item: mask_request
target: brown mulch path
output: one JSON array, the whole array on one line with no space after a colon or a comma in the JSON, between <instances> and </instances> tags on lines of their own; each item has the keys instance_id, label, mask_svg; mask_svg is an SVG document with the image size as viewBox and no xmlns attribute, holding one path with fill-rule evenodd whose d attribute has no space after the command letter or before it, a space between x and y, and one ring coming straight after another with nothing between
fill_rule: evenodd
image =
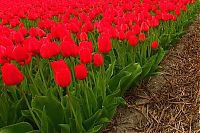
<instances>
[{"instance_id":1,"label":"brown mulch path","mask_svg":"<svg viewBox=\"0 0 200 133\"><path fill-rule=\"evenodd\" d=\"M162 68L161 73L163 74L156 76L152 77L147 81L140 86L135 90L128 93L126 97L127 105L126 107L120 107L116 116L111 123L108 128L103 131L103 133L200 133L200 15L197 21L192 24L189 28L188 33L184 36L182 38L175 47L170 50L169 53L161 64Z\"/></svg>"}]
</instances>

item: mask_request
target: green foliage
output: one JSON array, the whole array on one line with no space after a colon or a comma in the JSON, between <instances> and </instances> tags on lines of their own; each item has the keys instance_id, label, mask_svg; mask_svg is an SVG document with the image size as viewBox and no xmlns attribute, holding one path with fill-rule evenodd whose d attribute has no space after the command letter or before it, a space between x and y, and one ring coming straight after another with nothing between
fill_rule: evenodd
<instances>
[{"instance_id":1,"label":"green foliage","mask_svg":"<svg viewBox=\"0 0 200 133\"><path fill-rule=\"evenodd\" d=\"M33 110L39 119L41 123L41 132L48 133L48 132L59 131L59 127L58 124L60 124L64 122L64 111L61 105L61 103L52 97L48 96L36 96L32 101L31 105L32 105Z\"/></svg>"},{"instance_id":2,"label":"green foliage","mask_svg":"<svg viewBox=\"0 0 200 133\"><path fill-rule=\"evenodd\" d=\"M36 131L33 132L32 129L33 131L33 129L31 125L29 123L25 122L21 122L16 124L15 124L4 127L0 129L0 132L3 133L36 133ZM28 132L31 131L32 131L32 132Z\"/></svg>"}]
</instances>

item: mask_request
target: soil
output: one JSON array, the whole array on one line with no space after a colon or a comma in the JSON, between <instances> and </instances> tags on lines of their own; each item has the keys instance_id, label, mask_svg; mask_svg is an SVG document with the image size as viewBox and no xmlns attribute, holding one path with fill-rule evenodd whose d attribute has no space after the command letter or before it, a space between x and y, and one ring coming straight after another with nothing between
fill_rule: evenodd
<instances>
[{"instance_id":1,"label":"soil","mask_svg":"<svg viewBox=\"0 0 200 133\"><path fill-rule=\"evenodd\" d=\"M127 105L118 109L116 116L110 124L107 129L104 130L103 133L200 133L200 15L197 20L190 26L186 35L182 37L178 43L171 49L161 64L161 74L157 76L152 77L143 83L136 89L132 89L125 97Z\"/></svg>"}]
</instances>

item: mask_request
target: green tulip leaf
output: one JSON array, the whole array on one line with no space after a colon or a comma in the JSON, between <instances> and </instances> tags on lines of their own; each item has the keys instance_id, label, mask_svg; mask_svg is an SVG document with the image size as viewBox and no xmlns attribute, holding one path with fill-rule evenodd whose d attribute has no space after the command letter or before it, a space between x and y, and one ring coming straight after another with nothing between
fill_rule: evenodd
<instances>
[{"instance_id":1,"label":"green tulip leaf","mask_svg":"<svg viewBox=\"0 0 200 133\"><path fill-rule=\"evenodd\" d=\"M30 126L32 125L26 122L22 122L20 123L19 123L7 126L0 129L0 133L25 133L33 130L32 126Z\"/></svg>"},{"instance_id":2,"label":"green tulip leaf","mask_svg":"<svg viewBox=\"0 0 200 133\"><path fill-rule=\"evenodd\" d=\"M32 104L31 104L34 110L40 118L41 122L42 121L45 119L46 121L46 119L50 122L48 123L52 123L53 128L58 129L59 129L58 123L59 124L60 124L64 122L64 112L62 107L59 101L58 102L55 98L48 96L37 96L32 100ZM45 108L45 112L47 113L44 113L44 106ZM47 117L49 118L46 118Z\"/></svg>"}]
</instances>

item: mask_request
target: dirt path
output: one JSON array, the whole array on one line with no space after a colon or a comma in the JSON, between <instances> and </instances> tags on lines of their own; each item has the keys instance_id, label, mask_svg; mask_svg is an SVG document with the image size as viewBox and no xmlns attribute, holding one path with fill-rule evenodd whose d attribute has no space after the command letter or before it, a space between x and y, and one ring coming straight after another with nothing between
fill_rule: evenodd
<instances>
[{"instance_id":1,"label":"dirt path","mask_svg":"<svg viewBox=\"0 0 200 133\"><path fill-rule=\"evenodd\" d=\"M168 133L200 133L200 15L197 21L189 27L188 34L185 35L175 47L171 49L169 53L165 59L161 64L162 68L162 74L158 76L154 76L145 83L140 86L136 91L129 92L126 98L128 105L125 107L118 108L118 112L116 117L110 125L103 133Z\"/></svg>"}]
</instances>

